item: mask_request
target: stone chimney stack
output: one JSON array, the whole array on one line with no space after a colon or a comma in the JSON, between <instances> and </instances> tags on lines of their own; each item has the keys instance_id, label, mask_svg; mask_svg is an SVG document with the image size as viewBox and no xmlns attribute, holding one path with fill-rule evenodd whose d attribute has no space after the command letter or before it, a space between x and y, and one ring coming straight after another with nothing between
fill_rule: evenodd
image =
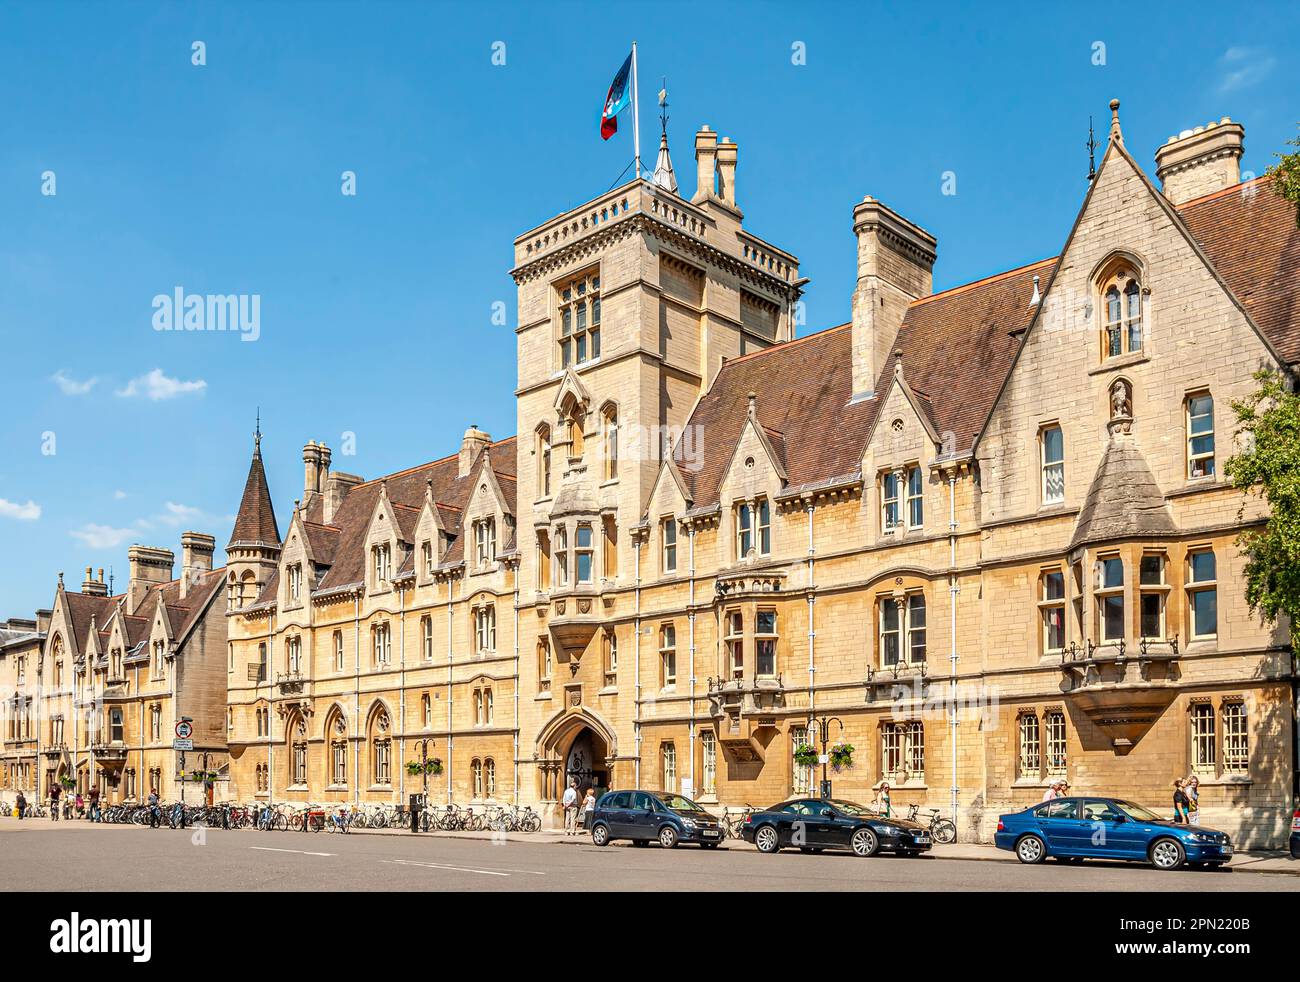
<instances>
[{"instance_id":1,"label":"stone chimney stack","mask_svg":"<svg viewBox=\"0 0 1300 982\"><path fill-rule=\"evenodd\" d=\"M302 499L304 505L308 504L314 496L323 490L322 471L322 447L315 442L309 440L303 448L304 476L304 485Z\"/></svg>"},{"instance_id":2,"label":"stone chimney stack","mask_svg":"<svg viewBox=\"0 0 1300 982\"><path fill-rule=\"evenodd\" d=\"M854 230L857 240L857 284L852 300L852 352L853 402L873 396L877 377L886 363L909 304L932 293L932 268L937 255L937 241L933 236L868 195L854 209Z\"/></svg>"},{"instance_id":3,"label":"stone chimney stack","mask_svg":"<svg viewBox=\"0 0 1300 982\"><path fill-rule=\"evenodd\" d=\"M492 441L490 435L478 429L475 425L471 425L465 432L459 455L458 468L458 476L464 478L469 474L480 452L488 447Z\"/></svg>"},{"instance_id":4,"label":"stone chimney stack","mask_svg":"<svg viewBox=\"0 0 1300 982\"><path fill-rule=\"evenodd\" d=\"M134 615L139 608L149 589L156 585L166 583L172 580L175 557L172 551L160 548L134 545L128 550L129 572L129 581L127 593L127 615Z\"/></svg>"},{"instance_id":5,"label":"stone chimney stack","mask_svg":"<svg viewBox=\"0 0 1300 982\"><path fill-rule=\"evenodd\" d=\"M1240 159L1243 153L1244 127L1225 116L1220 121L1184 130L1156 151L1157 175L1166 198L1175 205L1240 183Z\"/></svg>"},{"instance_id":6,"label":"stone chimney stack","mask_svg":"<svg viewBox=\"0 0 1300 982\"><path fill-rule=\"evenodd\" d=\"M100 571L99 580L94 579L92 567L85 567L85 578L81 586L81 592L85 595L104 597L108 595L107 585L104 581L102 568Z\"/></svg>"},{"instance_id":7,"label":"stone chimney stack","mask_svg":"<svg viewBox=\"0 0 1300 982\"><path fill-rule=\"evenodd\" d=\"M330 525L337 515L347 495L353 487L365 482L361 476L339 472L331 472L328 477L324 490L323 511L323 522Z\"/></svg>"},{"instance_id":8,"label":"stone chimney stack","mask_svg":"<svg viewBox=\"0 0 1300 982\"><path fill-rule=\"evenodd\" d=\"M205 573L213 570L213 557L215 549L215 537L204 533L188 531L181 535L182 559L182 567L179 590L180 597L184 598L198 579Z\"/></svg>"},{"instance_id":9,"label":"stone chimney stack","mask_svg":"<svg viewBox=\"0 0 1300 982\"><path fill-rule=\"evenodd\" d=\"M729 205L736 207L735 180L738 152L738 146L734 141L728 138L723 138L717 148L718 188L719 197Z\"/></svg>"},{"instance_id":10,"label":"stone chimney stack","mask_svg":"<svg viewBox=\"0 0 1300 982\"><path fill-rule=\"evenodd\" d=\"M697 204L710 198L716 196L716 170L718 154L717 134L704 124L696 135L697 189L692 201Z\"/></svg>"}]
</instances>

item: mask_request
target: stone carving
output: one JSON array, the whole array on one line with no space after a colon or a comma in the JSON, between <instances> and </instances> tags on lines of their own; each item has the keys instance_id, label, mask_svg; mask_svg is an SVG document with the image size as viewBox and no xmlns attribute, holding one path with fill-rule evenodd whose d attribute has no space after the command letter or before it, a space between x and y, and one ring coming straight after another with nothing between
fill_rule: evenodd
<instances>
[{"instance_id":1,"label":"stone carving","mask_svg":"<svg viewBox=\"0 0 1300 982\"><path fill-rule=\"evenodd\" d=\"M1110 392L1110 405L1111 417L1107 427L1111 433L1120 433L1127 434L1131 431L1132 417L1132 406L1131 391L1127 382L1119 378L1112 386Z\"/></svg>"}]
</instances>

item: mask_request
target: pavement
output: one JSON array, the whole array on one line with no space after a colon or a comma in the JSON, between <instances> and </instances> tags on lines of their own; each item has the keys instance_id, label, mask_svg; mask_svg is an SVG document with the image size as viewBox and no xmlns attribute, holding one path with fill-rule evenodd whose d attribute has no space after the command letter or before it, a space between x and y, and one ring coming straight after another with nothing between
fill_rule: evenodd
<instances>
[{"instance_id":1,"label":"pavement","mask_svg":"<svg viewBox=\"0 0 1300 982\"><path fill-rule=\"evenodd\" d=\"M770 857L735 839L715 851L683 846L673 850L617 844L596 848L587 836L569 837L558 831L501 834L468 832L413 833L399 830L360 830L347 834L205 829L178 830L0 818L0 880L11 890L205 890L564 891L568 890L739 891L1080 891L1175 890L1197 892L1300 892L1300 862L1277 854L1242 854L1226 869L1162 873L1141 865L1109 862L1023 866L1010 854L979 843L937 846L931 854L916 858L880 856L865 861L846 853L803 854L789 849Z\"/></svg>"}]
</instances>

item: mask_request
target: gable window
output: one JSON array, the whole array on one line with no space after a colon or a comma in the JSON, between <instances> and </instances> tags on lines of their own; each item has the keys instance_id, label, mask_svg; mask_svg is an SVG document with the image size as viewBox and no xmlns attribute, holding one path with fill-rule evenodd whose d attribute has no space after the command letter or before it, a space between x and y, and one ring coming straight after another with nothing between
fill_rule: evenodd
<instances>
[{"instance_id":1,"label":"gable window","mask_svg":"<svg viewBox=\"0 0 1300 982\"><path fill-rule=\"evenodd\" d=\"M743 647L744 643L742 614L739 610L727 611L725 624L726 628L725 644L727 649L730 674L731 679L742 679L744 675L744 666Z\"/></svg>"},{"instance_id":2,"label":"gable window","mask_svg":"<svg viewBox=\"0 0 1300 982\"><path fill-rule=\"evenodd\" d=\"M910 528L922 528L924 521L923 475L919 466L908 469L907 476L907 494L908 524Z\"/></svg>"},{"instance_id":3,"label":"gable window","mask_svg":"<svg viewBox=\"0 0 1300 982\"><path fill-rule=\"evenodd\" d=\"M1215 466L1214 405L1210 393L1201 393L1190 396L1186 402L1187 448L1187 473L1190 479L1210 477L1216 473Z\"/></svg>"},{"instance_id":4,"label":"gable window","mask_svg":"<svg viewBox=\"0 0 1300 982\"><path fill-rule=\"evenodd\" d=\"M1061 503L1064 499L1064 455L1062 430L1059 426L1053 425L1043 429L1040 435L1041 481L1041 496L1044 504Z\"/></svg>"},{"instance_id":5,"label":"gable window","mask_svg":"<svg viewBox=\"0 0 1300 982\"><path fill-rule=\"evenodd\" d=\"M551 459L552 455L551 442L551 432L549 427L543 426L538 429L536 438L537 444L536 453L538 461L537 484L537 495L543 499L551 495Z\"/></svg>"},{"instance_id":6,"label":"gable window","mask_svg":"<svg viewBox=\"0 0 1300 982\"><path fill-rule=\"evenodd\" d=\"M549 692L551 687L552 665L552 657L549 642L546 638L539 638L537 646L538 674L539 678L539 692Z\"/></svg>"},{"instance_id":7,"label":"gable window","mask_svg":"<svg viewBox=\"0 0 1300 982\"><path fill-rule=\"evenodd\" d=\"M434 573L434 554L431 541L426 540L422 543L421 548L422 560L426 576L432 577Z\"/></svg>"},{"instance_id":8,"label":"gable window","mask_svg":"<svg viewBox=\"0 0 1300 982\"><path fill-rule=\"evenodd\" d=\"M662 569L664 573L671 573L677 570L677 532L675 519L670 517L661 521L662 561Z\"/></svg>"},{"instance_id":9,"label":"gable window","mask_svg":"<svg viewBox=\"0 0 1300 982\"><path fill-rule=\"evenodd\" d=\"M771 550L771 535L770 504L765 497L752 502L743 502L736 507L737 558L742 560L748 557L752 551L759 556L769 555Z\"/></svg>"},{"instance_id":10,"label":"gable window","mask_svg":"<svg viewBox=\"0 0 1300 982\"><path fill-rule=\"evenodd\" d=\"M300 597L302 578L302 568L301 564L293 564L288 567L288 592L290 601L297 601Z\"/></svg>"},{"instance_id":11,"label":"gable window","mask_svg":"<svg viewBox=\"0 0 1300 982\"><path fill-rule=\"evenodd\" d=\"M612 629L604 631L603 638L603 667L604 687L613 688L617 682L618 658L617 633Z\"/></svg>"},{"instance_id":12,"label":"gable window","mask_svg":"<svg viewBox=\"0 0 1300 982\"><path fill-rule=\"evenodd\" d=\"M1060 569L1043 571L1040 577L1040 597L1039 604L1042 626L1042 645L1044 653L1056 653L1063 650L1065 642L1065 575Z\"/></svg>"},{"instance_id":13,"label":"gable window","mask_svg":"<svg viewBox=\"0 0 1300 982\"><path fill-rule=\"evenodd\" d=\"M1214 637L1217 633L1217 575L1215 554L1210 550L1190 551L1187 558L1187 590L1190 634L1192 638Z\"/></svg>"},{"instance_id":14,"label":"gable window","mask_svg":"<svg viewBox=\"0 0 1300 982\"><path fill-rule=\"evenodd\" d=\"M926 661L926 608L924 595L916 593L900 599L892 597L883 598L879 604L881 665L887 667L903 664L917 665Z\"/></svg>"},{"instance_id":15,"label":"gable window","mask_svg":"<svg viewBox=\"0 0 1300 982\"><path fill-rule=\"evenodd\" d=\"M618 436L618 420L616 411L611 408L604 413L604 434L605 480L615 480L618 476L619 451Z\"/></svg>"},{"instance_id":16,"label":"gable window","mask_svg":"<svg viewBox=\"0 0 1300 982\"><path fill-rule=\"evenodd\" d=\"M882 530L887 533L901 526L900 503L901 482L899 472L886 472L882 479Z\"/></svg>"},{"instance_id":17,"label":"gable window","mask_svg":"<svg viewBox=\"0 0 1300 982\"><path fill-rule=\"evenodd\" d=\"M481 653L494 652L496 647L495 618L495 606L489 605L475 609L475 626L477 650Z\"/></svg>"},{"instance_id":18,"label":"gable window","mask_svg":"<svg viewBox=\"0 0 1300 982\"><path fill-rule=\"evenodd\" d=\"M743 560L749 556L753 545L753 516L751 506L747 503L741 503L736 510L737 544L737 558Z\"/></svg>"},{"instance_id":19,"label":"gable window","mask_svg":"<svg viewBox=\"0 0 1300 982\"><path fill-rule=\"evenodd\" d=\"M431 615L421 617L421 652L424 660L429 661L433 660L434 652L433 624Z\"/></svg>"},{"instance_id":20,"label":"gable window","mask_svg":"<svg viewBox=\"0 0 1300 982\"><path fill-rule=\"evenodd\" d=\"M588 524L578 524L575 531L575 568L577 583L588 584L593 582L593 563L594 551L592 526Z\"/></svg>"},{"instance_id":21,"label":"gable window","mask_svg":"<svg viewBox=\"0 0 1300 982\"><path fill-rule=\"evenodd\" d=\"M1135 275L1129 269L1121 267L1103 283L1103 302L1105 318L1103 337L1103 356L1109 358L1141 351L1143 346L1142 311L1142 298L1141 289Z\"/></svg>"},{"instance_id":22,"label":"gable window","mask_svg":"<svg viewBox=\"0 0 1300 982\"><path fill-rule=\"evenodd\" d=\"M335 631L333 634L333 645L334 663L335 671L342 672L345 667L345 659L343 635L341 631Z\"/></svg>"},{"instance_id":23,"label":"gable window","mask_svg":"<svg viewBox=\"0 0 1300 982\"><path fill-rule=\"evenodd\" d=\"M755 643L756 675L760 677L775 677L777 661L776 657L777 635L776 612L772 610L759 610L756 616Z\"/></svg>"},{"instance_id":24,"label":"gable window","mask_svg":"<svg viewBox=\"0 0 1300 982\"><path fill-rule=\"evenodd\" d=\"M474 527L476 554L476 562L479 567L487 566L495 561L496 553L495 519L490 518L475 520Z\"/></svg>"},{"instance_id":25,"label":"gable window","mask_svg":"<svg viewBox=\"0 0 1300 982\"><path fill-rule=\"evenodd\" d=\"M1165 605L1167 589L1165 585L1165 557L1158 553L1148 553L1141 556L1139 574L1140 608L1140 636L1144 638L1165 638Z\"/></svg>"},{"instance_id":26,"label":"gable window","mask_svg":"<svg viewBox=\"0 0 1300 982\"><path fill-rule=\"evenodd\" d=\"M1098 583L1095 595L1097 604L1101 641L1117 641L1125 638L1124 577L1123 561L1117 556L1100 558L1097 565Z\"/></svg>"},{"instance_id":27,"label":"gable window","mask_svg":"<svg viewBox=\"0 0 1300 982\"><path fill-rule=\"evenodd\" d=\"M373 630L374 660L374 667L379 668L386 667L391 661L391 636L389 624L376 625Z\"/></svg>"},{"instance_id":28,"label":"gable window","mask_svg":"<svg viewBox=\"0 0 1300 982\"><path fill-rule=\"evenodd\" d=\"M669 623L661 627L660 636L660 680L661 688L667 688L674 687L676 682L676 643L675 627Z\"/></svg>"},{"instance_id":29,"label":"gable window","mask_svg":"<svg viewBox=\"0 0 1300 982\"><path fill-rule=\"evenodd\" d=\"M598 358L600 354L600 324L601 314L599 269L581 275L559 285L560 344L561 367L579 364Z\"/></svg>"},{"instance_id":30,"label":"gable window","mask_svg":"<svg viewBox=\"0 0 1300 982\"><path fill-rule=\"evenodd\" d=\"M391 572L391 556L390 545L382 544L373 547L372 553L374 576L376 585L383 585L389 580Z\"/></svg>"}]
</instances>

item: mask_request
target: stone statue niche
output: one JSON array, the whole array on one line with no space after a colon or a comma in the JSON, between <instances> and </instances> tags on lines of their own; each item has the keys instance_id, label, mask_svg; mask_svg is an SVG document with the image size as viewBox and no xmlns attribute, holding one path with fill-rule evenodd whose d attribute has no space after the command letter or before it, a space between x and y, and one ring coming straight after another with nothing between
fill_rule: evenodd
<instances>
[{"instance_id":1,"label":"stone statue niche","mask_svg":"<svg viewBox=\"0 0 1300 982\"><path fill-rule=\"evenodd\" d=\"M1132 408L1132 393L1128 382L1123 379L1118 379L1110 386L1110 419L1107 427L1111 433L1129 434L1133 423Z\"/></svg>"}]
</instances>

